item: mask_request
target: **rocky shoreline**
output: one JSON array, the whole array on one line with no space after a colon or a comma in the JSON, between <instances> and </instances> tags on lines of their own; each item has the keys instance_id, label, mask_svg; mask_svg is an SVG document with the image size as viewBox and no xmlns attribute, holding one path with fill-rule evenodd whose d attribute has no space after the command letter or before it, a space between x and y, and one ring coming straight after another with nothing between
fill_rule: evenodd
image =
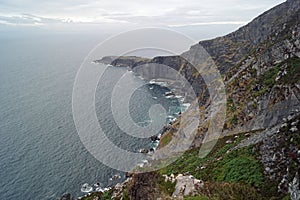
<instances>
[{"instance_id":1,"label":"rocky shoreline","mask_svg":"<svg viewBox=\"0 0 300 200\"><path fill-rule=\"evenodd\" d=\"M198 198L203 199L283 199L300 200L299 176L300 172L300 78L300 0L288 0L287 1L271 9L238 30L225 36L211 40L199 42L183 55L192 57L198 55L199 46L203 46L213 58L222 73L227 93L226 116L223 130L210 153L205 158L199 157L199 150L203 144L203 138L208 132L208 127L210 123L210 99L203 81L200 75L195 73L192 67L185 61L178 56L157 57L149 60L136 60L131 58L128 63L124 57L116 62L120 67L122 62L130 64L130 70L135 71L137 65L152 62L169 66L182 74L191 84L195 90L199 101L199 106L203 112L204 119L198 127L196 136L191 148L178 158L172 165L166 166L154 172L129 174L126 181L118 184L111 190L96 197L91 196L84 199L130 199L137 200ZM172 141L180 143L182 137L173 136L177 129L178 118L164 134L159 143L159 147L167 144ZM169 73L165 71L136 71L148 80L161 73Z\"/></svg>"},{"instance_id":2,"label":"rocky shoreline","mask_svg":"<svg viewBox=\"0 0 300 200\"><path fill-rule=\"evenodd\" d=\"M160 133L154 135L150 138L154 146L149 149L145 148L140 149L139 152L145 154L152 153L159 147L159 143L161 138L164 134L164 133L172 128L172 123L176 121L178 116L179 118L182 113L186 111L190 104L186 103L183 96L176 96L175 93L177 93L173 90L165 93L165 98L177 99L181 104L180 106L181 108L179 113L175 113L171 116L168 116L168 121ZM131 179L131 174L127 173L127 177L124 182L120 183L116 183L116 184L109 187L100 187L100 183L96 183L90 186L86 183L83 185L81 191L86 194L80 197L75 198L79 200L84 200L93 197L93 199L101 199L102 195L107 192L112 191L113 188L120 188L120 184L122 185L128 183ZM124 67L131 71L132 69L131 67L133 63L144 61L149 61L149 59L132 56L133 57L123 57L119 58L112 56L108 56L98 60L94 61L95 64L104 64L113 67ZM156 85L162 87L168 88L169 82L165 80L160 80L158 81L153 79L149 80L145 80L145 78L140 75L135 73L135 76L140 78L145 81L150 85ZM72 200L71 194L67 193L62 196L60 200ZM145 164L149 164L146 160L137 165L140 167L144 167ZM116 178L117 175L110 178L116 180L122 178L120 177ZM117 196L119 195L114 195Z\"/></svg>"}]
</instances>

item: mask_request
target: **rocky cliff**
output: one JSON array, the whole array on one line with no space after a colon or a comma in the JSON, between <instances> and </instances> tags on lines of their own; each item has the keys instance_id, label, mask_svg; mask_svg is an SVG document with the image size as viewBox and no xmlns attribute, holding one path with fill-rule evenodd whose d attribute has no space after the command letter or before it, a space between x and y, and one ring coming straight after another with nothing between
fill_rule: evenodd
<instances>
[{"instance_id":1,"label":"rocky cliff","mask_svg":"<svg viewBox=\"0 0 300 200\"><path fill-rule=\"evenodd\" d=\"M288 0L288 1L273 8L267 11L253 20L253 21L236 31L225 36L217 38L212 40L202 41L195 45L186 53L188 54L193 51L196 50L199 45L203 46L212 57L219 67L219 68L222 73L226 73L229 69L239 63L245 56L245 55L250 54L252 50L256 48L266 41L269 40L270 36L280 32L291 22L297 20L297 16L299 11L299 6L300 2L296 0Z\"/></svg>"},{"instance_id":2,"label":"rocky cliff","mask_svg":"<svg viewBox=\"0 0 300 200\"><path fill-rule=\"evenodd\" d=\"M118 199L172 199L176 198L195 199L295 199L300 200L299 176L300 172L300 48L300 0L288 0L261 15L245 26L228 35L211 40L199 42L188 51L179 56L158 57L151 59L138 59L114 58L111 64L121 66L126 65L147 79L151 79L159 74L170 73L166 71L155 71L138 69L138 65L148 65L153 62L169 66L185 77L193 87L199 99L198 105L202 108L204 113L208 113L210 108L210 97L201 75L195 72L192 65L185 58L194 59L198 54L199 47L204 47L211 56L221 72L225 83L227 98L227 107L226 118L221 138L207 157L199 159L198 152L201 145L209 123L209 115L204 119L204 123L199 127L197 135L189 151L171 165L151 174L133 174L129 180L108 193ZM179 123L175 122L172 127L166 130L160 142L160 147L164 146L172 139L176 140L174 133Z\"/></svg>"}]
</instances>

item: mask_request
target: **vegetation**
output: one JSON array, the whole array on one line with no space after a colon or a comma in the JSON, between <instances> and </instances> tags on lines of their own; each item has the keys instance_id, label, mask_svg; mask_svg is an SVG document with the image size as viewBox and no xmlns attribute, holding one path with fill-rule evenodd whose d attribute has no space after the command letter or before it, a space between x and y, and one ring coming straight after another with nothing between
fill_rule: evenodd
<instances>
[{"instance_id":1,"label":"vegetation","mask_svg":"<svg viewBox=\"0 0 300 200\"><path fill-rule=\"evenodd\" d=\"M105 200L110 200L111 199L111 195L112 191L107 191L102 194L102 198L100 199Z\"/></svg>"},{"instance_id":2,"label":"vegetation","mask_svg":"<svg viewBox=\"0 0 300 200\"><path fill-rule=\"evenodd\" d=\"M171 181L165 181L164 177L163 176L159 176L158 182L160 190L165 194L169 194L167 195L171 196L175 190L176 182L172 183Z\"/></svg>"},{"instance_id":3,"label":"vegetation","mask_svg":"<svg viewBox=\"0 0 300 200\"><path fill-rule=\"evenodd\" d=\"M123 191L122 196L122 200L130 200L129 193L128 192L128 188L125 188Z\"/></svg>"},{"instance_id":4,"label":"vegetation","mask_svg":"<svg viewBox=\"0 0 300 200\"><path fill-rule=\"evenodd\" d=\"M237 124L238 121L236 113L231 119L230 123L231 121L231 124Z\"/></svg>"},{"instance_id":5,"label":"vegetation","mask_svg":"<svg viewBox=\"0 0 300 200\"><path fill-rule=\"evenodd\" d=\"M172 140L172 136L171 132L165 132L162 136L159 143L159 147L161 148L165 146Z\"/></svg>"},{"instance_id":6,"label":"vegetation","mask_svg":"<svg viewBox=\"0 0 300 200\"><path fill-rule=\"evenodd\" d=\"M205 181L214 181L237 182L243 182L250 185L256 186L260 186L263 181L262 169L259 162L256 159L256 154L251 147L249 147L238 150L230 151L228 154L227 152L244 138L245 138L244 134L237 137L230 136L220 139L217 143L212 151L207 157L203 158L199 158L199 148L188 151L172 164L160 170L160 174L166 174L170 175L172 173L176 174L181 173L189 172L197 178L199 178ZM227 141L234 141L231 143Z\"/></svg>"},{"instance_id":7,"label":"vegetation","mask_svg":"<svg viewBox=\"0 0 300 200\"><path fill-rule=\"evenodd\" d=\"M274 86L275 82L275 80L278 74L280 69L279 65L276 65L276 66L267 71L263 74L261 78L263 83L265 87L269 88L273 86Z\"/></svg>"},{"instance_id":8,"label":"vegetation","mask_svg":"<svg viewBox=\"0 0 300 200\"><path fill-rule=\"evenodd\" d=\"M92 200L97 199L97 197L102 200L109 200L111 199L112 191L113 190L110 190L103 193L99 192L94 192L89 195L89 196L82 198L84 200Z\"/></svg>"},{"instance_id":9,"label":"vegetation","mask_svg":"<svg viewBox=\"0 0 300 200\"><path fill-rule=\"evenodd\" d=\"M289 59L285 62L287 65L287 75L286 75L282 78L282 82L287 84L288 83L299 83L300 81L299 76L300 78L300 58L296 57L295 58L291 58Z\"/></svg>"},{"instance_id":10,"label":"vegetation","mask_svg":"<svg viewBox=\"0 0 300 200\"><path fill-rule=\"evenodd\" d=\"M245 133L233 136L229 136L219 139L210 154L204 158L199 158L199 148L188 151L172 164L160 170L160 174L176 174L188 172L196 178L206 181L205 185L209 185L208 191L211 193L205 193L201 196L187 197L185 199L195 200L198 199L202 200L209 199L264 199L260 194L263 194L265 199L271 197L277 193L277 184L268 180L265 180L263 174L263 169L262 165L257 158L258 156L258 150L255 146L250 146L235 150L232 149L242 140L246 138ZM163 191L170 195L173 193L175 185L170 182L160 182ZM260 187L260 192L256 189ZM210 195L214 193L214 197Z\"/></svg>"},{"instance_id":11,"label":"vegetation","mask_svg":"<svg viewBox=\"0 0 300 200\"><path fill-rule=\"evenodd\" d=\"M262 88L261 90L253 92L253 96L256 97L260 96L266 93L268 89L266 88Z\"/></svg>"},{"instance_id":12,"label":"vegetation","mask_svg":"<svg viewBox=\"0 0 300 200\"><path fill-rule=\"evenodd\" d=\"M221 161L216 163L215 168L217 173L215 178L219 181L232 182L241 182L258 187L262 185L263 179L262 169L260 163L256 160L254 156L252 147L247 147L242 149L234 151L225 156Z\"/></svg>"},{"instance_id":13,"label":"vegetation","mask_svg":"<svg viewBox=\"0 0 300 200\"><path fill-rule=\"evenodd\" d=\"M256 189L248 185L240 183L223 183L216 182L212 183L209 183L206 189L206 191L204 191L204 195L208 197L207 199L216 200L240 200L244 199L251 200L259 200L263 199L261 195L256 191Z\"/></svg>"},{"instance_id":14,"label":"vegetation","mask_svg":"<svg viewBox=\"0 0 300 200\"><path fill-rule=\"evenodd\" d=\"M204 196L195 196L191 197L185 197L184 200L210 200L208 197Z\"/></svg>"},{"instance_id":15,"label":"vegetation","mask_svg":"<svg viewBox=\"0 0 300 200\"><path fill-rule=\"evenodd\" d=\"M288 84L299 83L300 69L300 58L294 57L296 58L290 58L288 59L282 63L278 64L269 70L265 72L262 76L260 80L264 85L264 87L269 88L275 85L276 81L276 78L279 74L280 70L286 70L286 74L283 74L281 79L278 80L278 85L279 83L284 84Z\"/></svg>"},{"instance_id":16,"label":"vegetation","mask_svg":"<svg viewBox=\"0 0 300 200\"><path fill-rule=\"evenodd\" d=\"M93 192L92 194L82 199L85 200L93 200L98 197L99 198L101 199L102 194L99 192Z\"/></svg>"}]
</instances>

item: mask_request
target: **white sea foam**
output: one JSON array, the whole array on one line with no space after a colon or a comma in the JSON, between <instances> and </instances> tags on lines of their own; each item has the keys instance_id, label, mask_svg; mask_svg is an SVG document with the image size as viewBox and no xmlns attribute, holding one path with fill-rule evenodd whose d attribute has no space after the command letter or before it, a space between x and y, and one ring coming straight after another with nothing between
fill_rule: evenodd
<instances>
[{"instance_id":1,"label":"white sea foam","mask_svg":"<svg viewBox=\"0 0 300 200\"><path fill-rule=\"evenodd\" d=\"M86 184L83 184L81 188L81 192L88 193L92 192L93 191L93 187L91 185L90 187L88 183L84 183Z\"/></svg>"}]
</instances>

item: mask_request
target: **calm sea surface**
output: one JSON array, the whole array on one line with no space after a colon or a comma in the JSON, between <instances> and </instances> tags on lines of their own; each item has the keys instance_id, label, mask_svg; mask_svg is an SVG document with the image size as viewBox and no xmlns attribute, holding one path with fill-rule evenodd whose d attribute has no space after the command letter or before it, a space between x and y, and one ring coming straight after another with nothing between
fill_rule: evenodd
<instances>
[{"instance_id":1,"label":"calm sea surface","mask_svg":"<svg viewBox=\"0 0 300 200\"><path fill-rule=\"evenodd\" d=\"M90 50L97 44L97 39L93 40L79 37L41 37L29 38L10 39L0 38L0 180L0 200L13 200L20 199L24 200L57 199L64 193L68 192L75 196L85 195L80 190L84 183L93 184L100 181L104 186L114 184L108 179L116 174L123 174L104 165L95 159L85 148L81 142L75 128L72 113L72 92L74 80L81 63ZM103 84L98 86L96 97L96 112L100 123L105 124L106 134L109 139L122 148L135 152L144 147L151 148L151 139L135 139L121 132L111 118L102 117L106 113L110 114L109 98L112 87L121 76L127 71L123 68L108 68ZM148 110L152 104L161 103L171 115L178 111L179 104L177 100L164 98L166 89L155 85L145 85L135 92L131 99L130 108L132 119L136 122L141 124L149 122ZM133 75L128 79L138 82L143 82Z\"/></svg>"}]
</instances>

